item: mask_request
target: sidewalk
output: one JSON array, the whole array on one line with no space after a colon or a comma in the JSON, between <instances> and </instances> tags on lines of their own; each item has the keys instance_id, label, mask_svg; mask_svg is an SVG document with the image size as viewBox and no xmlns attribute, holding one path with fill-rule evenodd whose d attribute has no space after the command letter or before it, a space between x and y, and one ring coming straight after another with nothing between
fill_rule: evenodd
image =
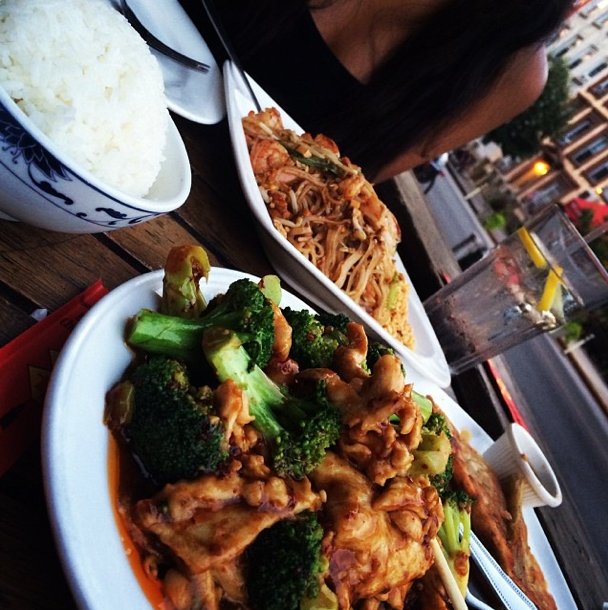
<instances>
[{"instance_id":1,"label":"sidewalk","mask_svg":"<svg viewBox=\"0 0 608 610\"><path fill-rule=\"evenodd\" d=\"M459 187L466 201L479 220L482 221L490 215L492 211L481 192L475 193L478 188L475 182L463 174L456 170L449 161L446 166L450 176ZM494 246L506 237L506 233L502 230L486 231L487 235L492 241Z\"/></svg>"},{"instance_id":2,"label":"sidewalk","mask_svg":"<svg viewBox=\"0 0 608 610\"><path fill-rule=\"evenodd\" d=\"M564 350L564 352L575 367L579 373L581 377L585 382L596 399L608 416L608 387L597 371L593 363L589 358L582 347L568 351Z\"/></svg>"},{"instance_id":3,"label":"sidewalk","mask_svg":"<svg viewBox=\"0 0 608 610\"><path fill-rule=\"evenodd\" d=\"M411 172L404 172L394 179L402 201L411 216L412 222L425 245L429 256L436 269L441 270L442 275L446 278L453 278L462 271L453 253L443 238L441 231L429 206L420 184Z\"/></svg>"}]
</instances>

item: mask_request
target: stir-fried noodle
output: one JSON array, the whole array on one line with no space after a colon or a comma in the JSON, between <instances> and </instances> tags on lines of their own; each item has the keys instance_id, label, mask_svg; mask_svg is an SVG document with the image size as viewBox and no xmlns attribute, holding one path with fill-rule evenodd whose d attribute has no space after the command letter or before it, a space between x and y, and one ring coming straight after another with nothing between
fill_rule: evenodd
<instances>
[{"instance_id":1,"label":"stir-fried noodle","mask_svg":"<svg viewBox=\"0 0 608 610\"><path fill-rule=\"evenodd\" d=\"M299 134L284 128L279 112L271 107L258 114L251 112L243 121L250 157L257 182L275 227L313 264L394 336L407 346L413 347L414 338L407 317L408 284L395 265L396 249L401 237L400 228L394 216L381 200L358 166L345 157L341 157L336 143L324 135Z\"/></svg>"}]
</instances>

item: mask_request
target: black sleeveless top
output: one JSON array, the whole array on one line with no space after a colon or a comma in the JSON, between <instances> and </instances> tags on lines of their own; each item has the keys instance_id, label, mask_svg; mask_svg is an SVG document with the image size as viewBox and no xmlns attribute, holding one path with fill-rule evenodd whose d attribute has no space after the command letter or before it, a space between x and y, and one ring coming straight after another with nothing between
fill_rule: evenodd
<instances>
[{"instance_id":1,"label":"black sleeveless top","mask_svg":"<svg viewBox=\"0 0 608 610\"><path fill-rule=\"evenodd\" d=\"M344 101L359 95L367 86L363 85L346 70L333 54L321 36L306 6L296 7L286 0L216 0L216 9L220 14L231 41L246 71L302 128L314 134L323 133L341 142L336 135L338 126L342 127L344 123ZM199 0L181 0L200 30L217 59L224 59L225 55L207 21L205 13L201 13Z\"/></svg>"}]
</instances>

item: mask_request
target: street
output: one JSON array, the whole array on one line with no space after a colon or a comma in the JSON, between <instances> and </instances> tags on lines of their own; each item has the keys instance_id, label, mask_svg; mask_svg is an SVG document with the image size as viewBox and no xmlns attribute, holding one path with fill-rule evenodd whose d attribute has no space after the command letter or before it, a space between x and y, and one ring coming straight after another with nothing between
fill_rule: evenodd
<instances>
[{"instance_id":1,"label":"street","mask_svg":"<svg viewBox=\"0 0 608 610\"><path fill-rule=\"evenodd\" d=\"M426 194L426 198L448 244L454 250L472 234L476 235L480 244L489 248L493 247L494 243L484 230L475 213L471 203L465 201L458 186L446 168L443 176L438 176L431 190Z\"/></svg>"},{"instance_id":2,"label":"street","mask_svg":"<svg viewBox=\"0 0 608 610\"><path fill-rule=\"evenodd\" d=\"M564 540L571 541L572 548L580 549L581 559L580 566L574 566L583 576L590 561L602 566L608 566L608 529L604 523L608 502L608 417L552 335L539 336L511 349L495 360L498 373L508 389L522 418L549 458L559 479L564 499L562 506L571 505L581 516L587 531L574 531L566 521L560 508L539 510L541 517L559 524ZM482 240L485 233L457 185L449 176L438 179L426 197L440 230L452 248L473 232ZM597 609L608 600L608 578L604 583L590 582L589 587L597 596Z\"/></svg>"}]
</instances>

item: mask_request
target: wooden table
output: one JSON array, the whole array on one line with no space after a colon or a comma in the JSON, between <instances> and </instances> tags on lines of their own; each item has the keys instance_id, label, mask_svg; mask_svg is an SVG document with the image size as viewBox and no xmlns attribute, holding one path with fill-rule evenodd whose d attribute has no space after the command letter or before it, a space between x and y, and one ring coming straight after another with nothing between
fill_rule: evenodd
<instances>
[{"instance_id":1,"label":"wooden table","mask_svg":"<svg viewBox=\"0 0 608 610\"><path fill-rule=\"evenodd\" d=\"M39 307L53 312L100 278L109 290L139 274L162 267L169 249L174 245L199 242L208 250L213 265L237 269L259 275L274 271L263 251L238 182L230 148L226 122L211 126L197 125L176 117L176 122L186 142L193 170L192 192L186 204L176 212L132 228L93 235L68 235L39 230L17 223L0 221L0 347L35 323L30 314ZM46 512L38 444L35 440L30 447L0 480L0 609L5 610L68 610L76 608L57 557ZM403 229L403 241L400 252L418 292L423 300L447 279L460 271L453 257L439 237L424 206L424 201L412 177L405 175L397 181L378 185L379 193L397 215ZM488 376L480 369L460 378L454 388L463 407L469 410L492 436L497 436L506 420L505 412ZM575 593L585 599L585 590Z\"/></svg>"}]
</instances>

